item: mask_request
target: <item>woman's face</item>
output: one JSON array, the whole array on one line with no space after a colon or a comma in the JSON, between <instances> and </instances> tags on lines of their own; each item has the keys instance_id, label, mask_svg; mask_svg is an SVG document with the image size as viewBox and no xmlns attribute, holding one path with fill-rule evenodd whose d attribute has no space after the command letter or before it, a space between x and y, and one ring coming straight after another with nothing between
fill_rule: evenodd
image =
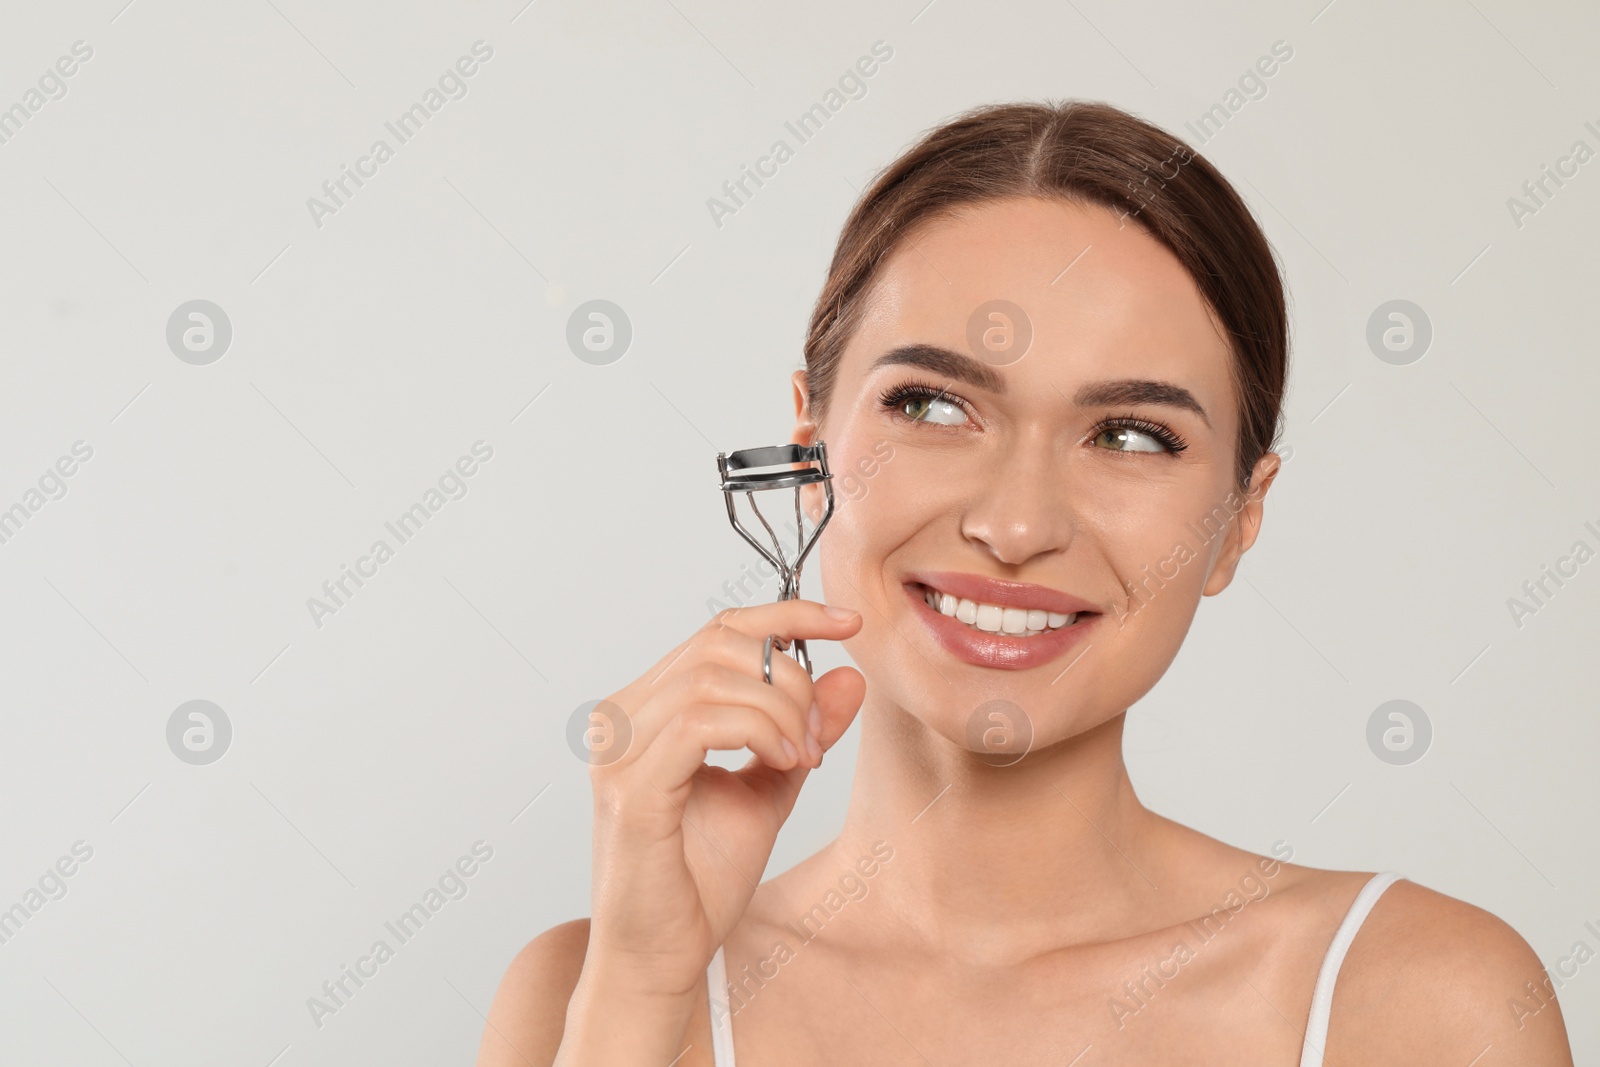
<instances>
[{"instance_id":1,"label":"woman's face","mask_svg":"<svg viewBox=\"0 0 1600 1067\"><path fill-rule=\"evenodd\" d=\"M803 371L796 374L797 442L826 441L837 509L818 546L826 601L859 609L865 625L845 646L868 679L868 702L898 706L949 739L973 749L1041 747L1104 723L1147 693L1173 660L1201 597L1222 591L1259 528L1261 495L1277 469L1275 454L1257 463L1254 493L1239 493L1233 481L1239 415L1232 385L1230 350L1193 281L1174 256L1135 223L1101 207L1030 198L988 202L913 230L885 262L840 367L825 420L817 427L805 396ZM948 610L964 597L979 605L973 626L924 602L929 585ZM985 631L1040 624L1047 632L1025 637ZM1013 732L994 744L984 732L997 723ZM806 498L813 520L821 515L820 492ZM1030 584L1038 589L985 585L986 580Z\"/></svg>"}]
</instances>

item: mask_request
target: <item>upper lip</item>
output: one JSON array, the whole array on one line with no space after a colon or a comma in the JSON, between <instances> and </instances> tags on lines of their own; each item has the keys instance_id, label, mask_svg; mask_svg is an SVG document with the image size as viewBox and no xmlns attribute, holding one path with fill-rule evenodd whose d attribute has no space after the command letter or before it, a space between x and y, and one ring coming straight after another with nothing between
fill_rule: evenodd
<instances>
[{"instance_id":1,"label":"upper lip","mask_svg":"<svg viewBox=\"0 0 1600 1067\"><path fill-rule=\"evenodd\" d=\"M919 571L906 575L905 582L925 585L957 597L998 606L1037 609L1060 614L1071 614L1097 611L1094 605L1059 590L1036 584L1008 581L965 572L933 571Z\"/></svg>"}]
</instances>

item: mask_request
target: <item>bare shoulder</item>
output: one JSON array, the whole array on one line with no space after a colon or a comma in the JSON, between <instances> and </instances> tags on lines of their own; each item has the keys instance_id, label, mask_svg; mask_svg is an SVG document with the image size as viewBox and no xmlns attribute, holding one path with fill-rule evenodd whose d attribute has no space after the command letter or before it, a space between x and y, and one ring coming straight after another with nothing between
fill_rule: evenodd
<instances>
[{"instance_id":1,"label":"bare shoulder","mask_svg":"<svg viewBox=\"0 0 1600 1067\"><path fill-rule=\"evenodd\" d=\"M1511 925L1487 910L1402 878L1384 891L1361 926L1338 973L1326 1051L1327 1061L1418 1066L1473 1063L1475 1067L1571 1067L1572 1058L1559 1003L1538 955Z\"/></svg>"},{"instance_id":2,"label":"bare shoulder","mask_svg":"<svg viewBox=\"0 0 1600 1067\"><path fill-rule=\"evenodd\" d=\"M506 969L491 1006L478 1053L477 1067L526 1067L552 1064L562 1041L568 1003L577 984L587 951L590 919L584 918L558 924L533 939L518 952Z\"/></svg>"}]
</instances>

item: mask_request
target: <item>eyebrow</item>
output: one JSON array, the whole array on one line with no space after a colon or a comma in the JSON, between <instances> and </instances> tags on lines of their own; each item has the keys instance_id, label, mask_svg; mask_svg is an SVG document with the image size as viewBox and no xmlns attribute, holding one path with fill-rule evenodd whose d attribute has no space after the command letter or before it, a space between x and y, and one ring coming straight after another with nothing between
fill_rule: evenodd
<instances>
[{"instance_id":1,"label":"eyebrow","mask_svg":"<svg viewBox=\"0 0 1600 1067\"><path fill-rule=\"evenodd\" d=\"M1004 376L993 366L954 350L926 343L912 343L895 347L877 357L869 367L869 373L885 366L898 365L916 366L1003 396L1007 392ZM1212 423L1203 407L1189 390L1170 382L1150 379L1125 378L1091 381L1080 386L1072 400L1077 406L1164 405L1189 411L1199 416L1209 428Z\"/></svg>"}]
</instances>

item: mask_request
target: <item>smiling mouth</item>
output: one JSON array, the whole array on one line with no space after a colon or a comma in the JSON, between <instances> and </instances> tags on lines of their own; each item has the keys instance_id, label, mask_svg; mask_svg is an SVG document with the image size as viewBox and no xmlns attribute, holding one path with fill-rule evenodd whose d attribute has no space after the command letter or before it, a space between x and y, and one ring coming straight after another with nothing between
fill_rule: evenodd
<instances>
[{"instance_id":1,"label":"smiling mouth","mask_svg":"<svg viewBox=\"0 0 1600 1067\"><path fill-rule=\"evenodd\" d=\"M1086 611L1064 614L1038 609L989 604L943 592L922 583L913 583L917 591L932 609L977 631L1006 637L1029 638L1071 627L1094 616L1095 612Z\"/></svg>"}]
</instances>

